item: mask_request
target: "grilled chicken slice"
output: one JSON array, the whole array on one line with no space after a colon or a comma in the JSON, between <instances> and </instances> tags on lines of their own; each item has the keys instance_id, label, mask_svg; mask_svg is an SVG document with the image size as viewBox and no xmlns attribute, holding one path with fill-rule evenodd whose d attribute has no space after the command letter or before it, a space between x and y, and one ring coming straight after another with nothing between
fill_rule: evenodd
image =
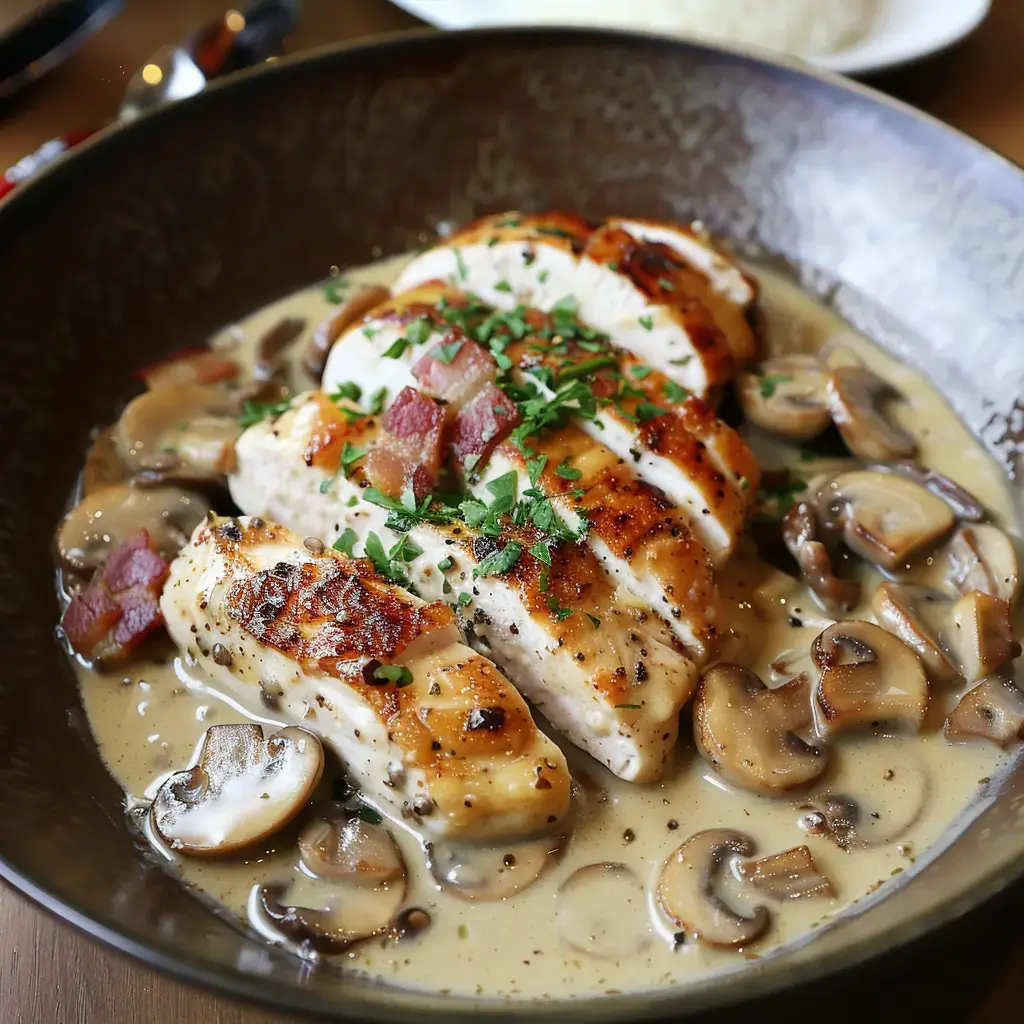
<instances>
[{"instance_id":1,"label":"grilled chicken slice","mask_svg":"<svg viewBox=\"0 0 1024 1024\"><path fill-rule=\"evenodd\" d=\"M406 536L415 557L399 566L424 598L448 600L473 619L473 632L509 676L561 733L630 782L656 779L667 764L677 736L679 710L691 696L697 671L648 602L614 586L588 547L570 543L551 544L549 568L527 552L539 539L535 532L504 528L500 541L477 535L463 526L415 525ZM238 469L229 480L233 497L242 510L285 523L296 532L362 550L371 532L377 535L387 551L399 540L386 526L387 511L363 499L361 462L347 476L328 465L307 464L305 457L323 411L316 397L310 396L272 422L259 424L244 432L238 444ZM510 540L524 553L510 572L474 579L473 570ZM361 445L373 443L371 427L357 437ZM669 559L678 557L674 539Z\"/></svg>"},{"instance_id":2,"label":"grilled chicken slice","mask_svg":"<svg viewBox=\"0 0 1024 1024\"><path fill-rule=\"evenodd\" d=\"M744 441L704 403L654 368L602 341L586 340L590 334L566 309L555 319L527 310L511 324L522 335L517 341L508 332L508 317L498 330L505 332L498 347L518 384L529 383L541 396L552 399L561 380L587 376L599 401L592 415L576 417L577 427L631 465L639 476L668 496L717 564L725 561L733 550L758 487L759 465ZM329 393L348 381L365 391L384 382L392 395L415 385L455 405L460 422L467 421L473 441L486 437L489 443L454 443L455 457L475 468L519 422L518 412L493 384L498 372L492 357L470 335L485 336L489 310L458 291L427 284L404 309L441 323L456 319L467 331L453 324L422 346L400 343L406 321L396 328L395 303L406 302L407 295L374 311L334 346L322 387ZM487 391L475 405L487 416L483 422L460 407L482 387ZM429 306L443 297L444 307Z\"/></svg>"},{"instance_id":3,"label":"grilled chicken slice","mask_svg":"<svg viewBox=\"0 0 1024 1024\"><path fill-rule=\"evenodd\" d=\"M197 655L215 680L251 698L261 689L278 698L280 710L333 746L370 797L395 816L415 817L427 834L478 839L530 833L558 821L568 809L570 779L563 754L536 726L523 699L490 662L463 644L451 609L443 603L426 604L377 574L368 561L346 558L331 549L311 554L293 533L264 519L221 519L201 524L173 565L161 602L169 631L180 647Z\"/></svg>"},{"instance_id":4,"label":"grilled chicken slice","mask_svg":"<svg viewBox=\"0 0 1024 1024\"><path fill-rule=\"evenodd\" d=\"M612 579L663 617L696 660L702 659L717 636L719 611L717 590L708 553L679 518L663 494L639 480L628 465L577 429L568 425L544 440L530 438L535 458L546 457L546 464L536 481L570 528L579 530L587 526L586 542ZM485 501L489 484L506 473L515 472L520 494L532 487L526 457L509 442L500 445L471 489Z\"/></svg>"},{"instance_id":5,"label":"grilled chicken slice","mask_svg":"<svg viewBox=\"0 0 1024 1024\"><path fill-rule=\"evenodd\" d=\"M581 319L700 397L733 378L755 351L755 339L748 321L748 305L735 300L753 298L753 288L740 289L741 273L699 235L674 226L615 220L598 226L570 214L555 213L540 215L502 214L481 219L414 259L404 269L392 290L397 294L435 280L472 293L482 301L508 311L520 304L549 312L569 295L577 302Z\"/></svg>"}]
</instances>

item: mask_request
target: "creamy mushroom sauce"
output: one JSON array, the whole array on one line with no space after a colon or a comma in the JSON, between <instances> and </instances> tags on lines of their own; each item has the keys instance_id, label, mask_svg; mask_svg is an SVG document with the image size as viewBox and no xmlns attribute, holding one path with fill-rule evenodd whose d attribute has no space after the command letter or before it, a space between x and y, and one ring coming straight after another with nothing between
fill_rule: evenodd
<instances>
[{"instance_id":1,"label":"creamy mushroom sauce","mask_svg":"<svg viewBox=\"0 0 1024 1024\"><path fill-rule=\"evenodd\" d=\"M685 984L697 974L734 970L786 943L799 940L869 897L879 899L986 790L1013 756L985 743L952 745L942 738L942 720L966 687L944 691L934 686L926 725L917 737L845 732L833 741L830 768L807 792L772 798L729 786L695 752L687 711L675 770L658 784L639 786L621 781L577 751L566 749L579 786L568 847L534 884L508 901L470 902L439 890L430 877L419 840L403 823L386 821L404 856L410 881L404 905L426 908L432 922L422 934L405 940L371 939L320 961L377 979L444 992L528 998L557 998ZM103 675L78 665L82 697L100 752L134 806L148 804L167 775L196 763L197 747L209 725L248 721L285 725L264 707L247 707L210 687L198 665L168 647L164 654ZM716 827L740 830L754 839L758 857L809 844L818 869L833 882L838 896L767 903L774 923L765 937L742 951L718 950L697 942L673 943L673 929L654 905L653 894L665 858L689 836ZM1017 525L1004 475L921 375L891 358L783 279L757 267L768 352L814 351L826 344L837 359L856 357L904 392L907 401L894 404L894 417L919 441L921 462L950 476L982 500L997 523L1017 538ZM828 622L802 585L758 559L750 543L718 575L731 632L721 656L747 665L771 684L771 663L788 654L800 658ZM299 866L296 843L301 820L249 855L222 860L181 858L154 842L181 878L248 924L254 886L293 881L297 900L310 881ZM864 832L878 836L879 845L844 852L826 838L810 835L798 825L814 795L827 790L854 795L879 815ZM301 344L333 309L320 284L272 305L215 336L211 345L239 360L252 359L256 339L284 316L307 321ZM593 872L591 892L559 894L575 870L604 862L629 867L640 884L623 871ZM390 283L403 261L385 261L345 275L333 284ZM795 451L759 433L748 438L766 468L794 461ZM865 563L858 563L864 599L849 617L871 619L870 596L880 574ZM562 938L560 929L585 938L598 955L575 949ZM915 576L937 572L930 557ZM320 794L330 800L330 771ZM299 391L310 386L294 367ZM802 473L818 468L811 462L794 467ZM271 942L283 938L263 926Z\"/></svg>"}]
</instances>

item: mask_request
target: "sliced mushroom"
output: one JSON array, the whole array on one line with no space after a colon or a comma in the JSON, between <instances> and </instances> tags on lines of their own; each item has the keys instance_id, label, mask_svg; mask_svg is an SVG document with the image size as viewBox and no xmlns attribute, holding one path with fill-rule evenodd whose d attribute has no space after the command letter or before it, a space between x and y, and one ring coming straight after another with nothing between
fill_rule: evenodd
<instances>
[{"instance_id":1,"label":"sliced mushroom","mask_svg":"<svg viewBox=\"0 0 1024 1024\"><path fill-rule=\"evenodd\" d=\"M1009 603L979 591L972 591L959 599L953 607L950 643L959 661L962 674L968 682L974 682L992 674L1020 655L1022 646L1013 638Z\"/></svg>"},{"instance_id":2,"label":"sliced mushroom","mask_svg":"<svg viewBox=\"0 0 1024 1024\"><path fill-rule=\"evenodd\" d=\"M123 482L129 474L118 453L115 437L115 428L107 427L97 433L88 451L82 473L82 496L87 497L102 488Z\"/></svg>"},{"instance_id":3,"label":"sliced mushroom","mask_svg":"<svg viewBox=\"0 0 1024 1024\"><path fill-rule=\"evenodd\" d=\"M405 882L404 877L372 887L350 882L325 883L300 881L287 888L283 886L259 886L250 907L250 915L255 914L257 925L267 921L272 929L297 942L301 947L324 953L338 953L358 941L403 927L406 934L416 925L412 920L403 921L399 912L405 897Z\"/></svg>"},{"instance_id":4,"label":"sliced mushroom","mask_svg":"<svg viewBox=\"0 0 1024 1024\"><path fill-rule=\"evenodd\" d=\"M900 639L915 652L925 667L930 679L939 683L951 683L959 678L959 670L941 643L941 636L947 632L937 620L948 619L951 611L951 604L945 596L929 588L885 581L878 586L873 596L872 609L879 624Z\"/></svg>"},{"instance_id":5,"label":"sliced mushroom","mask_svg":"<svg viewBox=\"0 0 1024 1024\"><path fill-rule=\"evenodd\" d=\"M845 543L857 554L886 569L894 569L905 564L911 556L934 545L954 526L954 516L948 505L919 484L899 475L869 470L856 470L837 475L819 491L818 502L823 521L828 528L842 528Z\"/></svg>"},{"instance_id":6,"label":"sliced mushroom","mask_svg":"<svg viewBox=\"0 0 1024 1024\"><path fill-rule=\"evenodd\" d=\"M917 444L909 434L886 417L884 408L890 401L902 397L894 387L863 366L842 366L834 370L827 384L827 405L833 420L852 453L867 461L886 461L914 456Z\"/></svg>"},{"instance_id":7,"label":"sliced mushroom","mask_svg":"<svg viewBox=\"0 0 1024 1024\"><path fill-rule=\"evenodd\" d=\"M317 382L321 378L328 355L332 347L345 329L376 306L386 301L390 296L389 289L378 285L371 285L354 290L332 314L318 326L302 357L302 366Z\"/></svg>"},{"instance_id":8,"label":"sliced mushroom","mask_svg":"<svg viewBox=\"0 0 1024 1024\"><path fill-rule=\"evenodd\" d=\"M1010 679L999 676L992 676L982 680L965 694L945 721L944 734L947 740L957 742L979 739L991 741L1004 748L1016 741L1024 739L1024 693Z\"/></svg>"},{"instance_id":9,"label":"sliced mushroom","mask_svg":"<svg viewBox=\"0 0 1024 1024\"><path fill-rule=\"evenodd\" d=\"M806 440L821 434L830 424L830 415L826 401L827 374L815 356L793 354L775 357L762 364L759 374L744 372L737 378L736 393L740 404L748 419L762 429L793 440Z\"/></svg>"},{"instance_id":10,"label":"sliced mushroom","mask_svg":"<svg viewBox=\"0 0 1024 1024\"><path fill-rule=\"evenodd\" d=\"M800 503L789 510L782 520L782 536L787 549L796 561L805 580L823 610L834 616L849 612L860 602L860 586L857 581L839 578L835 574L827 548L819 538L818 526L811 507L805 503Z\"/></svg>"},{"instance_id":11,"label":"sliced mushroom","mask_svg":"<svg viewBox=\"0 0 1024 1024\"><path fill-rule=\"evenodd\" d=\"M508 899L532 885L548 867L557 862L565 848L567 837L563 835L552 835L529 841L492 847L431 843L428 849L428 866L435 881L444 889L460 899L472 901L488 901Z\"/></svg>"},{"instance_id":12,"label":"sliced mushroom","mask_svg":"<svg viewBox=\"0 0 1024 1024\"><path fill-rule=\"evenodd\" d=\"M303 809L322 775L324 754L318 738L299 727L286 727L265 740L261 726L249 724L215 725L207 730L197 766L170 776L160 788L150 810L151 820L156 832L174 851L193 856L218 856L244 849L281 830Z\"/></svg>"},{"instance_id":13,"label":"sliced mushroom","mask_svg":"<svg viewBox=\"0 0 1024 1024\"><path fill-rule=\"evenodd\" d=\"M962 595L976 590L1013 603L1019 593L1020 579L1018 557L1013 541L999 528L991 524L963 525L952 537L948 546L951 582Z\"/></svg>"},{"instance_id":14,"label":"sliced mushroom","mask_svg":"<svg viewBox=\"0 0 1024 1024\"><path fill-rule=\"evenodd\" d=\"M68 514L59 527L57 543L61 560L67 567L81 571L98 568L116 546L145 529L161 555L169 561L179 552L195 528L210 511L209 502L201 495L173 486L137 487L118 483L93 492Z\"/></svg>"},{"instance_id":15,"label":"sliced mushroom","mask_svg":"<svg viewBox=\"0 0 1024 1024\"><path fill-rule=\"evenodd\" d=\"M302 333L306 325L306 320L301 318L285 317L264 332L256 344L256 359L253 370L253 375L256 380L265 381L272 379L282 369L282 358L285 351Z\"/></svg>"},{"instance_id":16,"label":"sliced mushroom","mask_svg":"<svg viewBox=\"0 0 1024 1024\"><path fill-rule=\"evenodd\" d=\"M916 732L921 728L928 705L928 687L924 668L914 651L890 632L876 625L862 621L848 620L833 624L815 638L811 648L812 656L821 673L817 691L817 699L830 733L883 722L899 723Z\"/></svg>"},{"instance_id":17,"label":"sliced mushroom","mask_svg":"<svg viewBox=\"0 0 1024 1024\"><path fill-rule=\"evenodd\" d=\"M389 832L379 825L373 824L356 816L346 820L342 818L321 818L311 821L302 831L299 838L299 847L302 863L311 874L322 879L344 880L373 885L400 877L405 872L402 858Z\"/></svg>"},{"instance_id":18,"label":"sliced mushroom","mask_svg":"<svg viewBox=\"0 0 1024 1024\"><path fill-rule=\"evenodd\" d=\"M801 675L774 689L768 689L752 671L738 664L719 664L710 669L700 681L694 700L694 734L698 748L715 770L734 783L759 792L776 792L807 784L821 775L827 764L827 751L804 741L796 733L811 726L813 719L811 682L806 675Z\"/></svg>"},{"instance_id":19,"label":"sliced mushroom","mask_svg":"<svg viewBox=\"0 0 1024 1024\"><path fill-rule=\"evenodd\" d=\"M236 441L240 433L237 399L218 387L211 385L179 385L160 388L138 396L125 409L117 425L117 443L119 455L131 473L152 481L218 479L234 468Z\"/></svg>"},{"instance_id":20,"label":"sliced mushroom","mask_svg":"<svg viewBox=\"0 0 1024 1024\"><path fill-rule=\"evenodd\" d=\"M757 906L750 917L742 916L728 906L715 891L716 877L729 857L751 857L755 849L753 841L743 833L726 829L712 829L695 834L670 855L662 871L657 890L657 901L664 912L676 925L685 929L707 944L722 947L743 947L756 940L769 928L771 918L766 907Z\"/></svg>"},{"instance_id":21,"label":"sliced mushroom","mask_svg":"<svg viewBox=\"0 0 1024 1024\"><path fill-rule=\"evenodd\" d=\"M740 877L758 890L780 901L791 899L820 897L835 898L837 894L832 881L817 869L810 850L807 846L800 846L754 861L740 861L737 866Z\"/></svg>"},{"instance_id":22,"label":"sliced mushroom","mask_svg":"<svg viewBox=\"0 0 1024 1024\"><path fill-rule=\"evenodd\" d=\"M639 952L649 943L651 935L643 885L632 870L624 864L604 862L588 865L575 871L559 889L556 923L560 934L573 948L599 958L616 959Z\"/></svg>"},{"instance_id":23,"label":"sliced mushroom","mask_svg":"<svg viewBox=\"0 0 1024 1024\"><path fill-rule=\"evenodd\" d=\"M903 738L868 736L848 739L839 750L832 766L828 788L811 796L801 809L804 813L799 825L811 835L828 839L842 850L888 845L898 840L919 821L928 803L931 791L930 775L922 759Z\"/></svg>"},{"instance_id":24,"label":"sliced mushroom","mask_svg":"<svg viewBox=\"0 0 1024 1024\"><path fill-rule=\"evenodd\" d=\"M897 472L919 483L948 504L958 519L969 522L979 522L986 517L985 509L977 499L968 491L950 478L936 471L928 469L911 460L905 460L895 464L892 468Z\"/></svg>"},{"instance_id":25,"label":"sliced mushroom","mask_svg":"<svg viewBox=\"0 0 1024 1024\"><path fill-rule=\"evenodd\" d=\"M140 375L150 390L171 386L212 384L234 379L241 373L241 367L237 362L209 349L200 349L182 353L143 369Z\"/></svg>"}]
</instances>

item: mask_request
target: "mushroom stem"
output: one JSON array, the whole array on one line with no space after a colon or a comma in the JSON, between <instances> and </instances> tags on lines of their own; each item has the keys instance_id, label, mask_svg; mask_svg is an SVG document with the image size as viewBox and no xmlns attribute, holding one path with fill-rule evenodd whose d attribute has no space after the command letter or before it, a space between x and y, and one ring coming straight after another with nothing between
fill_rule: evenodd
<instances>
[{"instance_id":1,"label":"mushroom stem","mask_svg":"<svg viewBox=\"0 0 1024 1024\"><path fill-rule=\"evenodd\" d=\"M832 616L850 612L860 602L860 584L854 580L842 579L835 574L827 548L818 536L818 527L811 507L806 503L800 503L792 508L784 517L782 523L782 534L785 545L796 561L804 578L822 609Z\"/></svg>"},{"instance_id":2,"label":"mushroom stem","mask_svg":"<svg viewBox=\"0 0 1024 1024\"><path fill-rule=\"evenodd\" d=\"M780 901L791 899L820 897L835 898L837 894L833 882L817 869L808 846L799 846L771 856L754 861L741 861L738 866L740 877L757 889Z\"/></svg>"}]
</instances>

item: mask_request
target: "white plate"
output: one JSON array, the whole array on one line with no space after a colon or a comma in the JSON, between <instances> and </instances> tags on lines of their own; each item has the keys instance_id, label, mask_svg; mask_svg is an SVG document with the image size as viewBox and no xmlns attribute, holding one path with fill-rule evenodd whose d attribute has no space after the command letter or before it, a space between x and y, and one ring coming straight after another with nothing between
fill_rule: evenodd
<instances>
[{"instance_id":1,"label":"white plate","mask_svg":"<svg viewBox=\"0 0 1024 1024\"><path fill-rule=\"evenodd\" d=\"M880 0L880 10L870 34L854 45L829 55L809 59L820 66L848 74L865 74L900 65L942 50L970 34L986 16L992 0ZM548 0L391 0L396 4L421 19L442 28L455 29L501 25L527 25L535 20L530 14L548 6ZM590 27L597 27L596 21L590 21ZM644 28L638 21L636 28Z\"/></svg>"}]
</instances>

